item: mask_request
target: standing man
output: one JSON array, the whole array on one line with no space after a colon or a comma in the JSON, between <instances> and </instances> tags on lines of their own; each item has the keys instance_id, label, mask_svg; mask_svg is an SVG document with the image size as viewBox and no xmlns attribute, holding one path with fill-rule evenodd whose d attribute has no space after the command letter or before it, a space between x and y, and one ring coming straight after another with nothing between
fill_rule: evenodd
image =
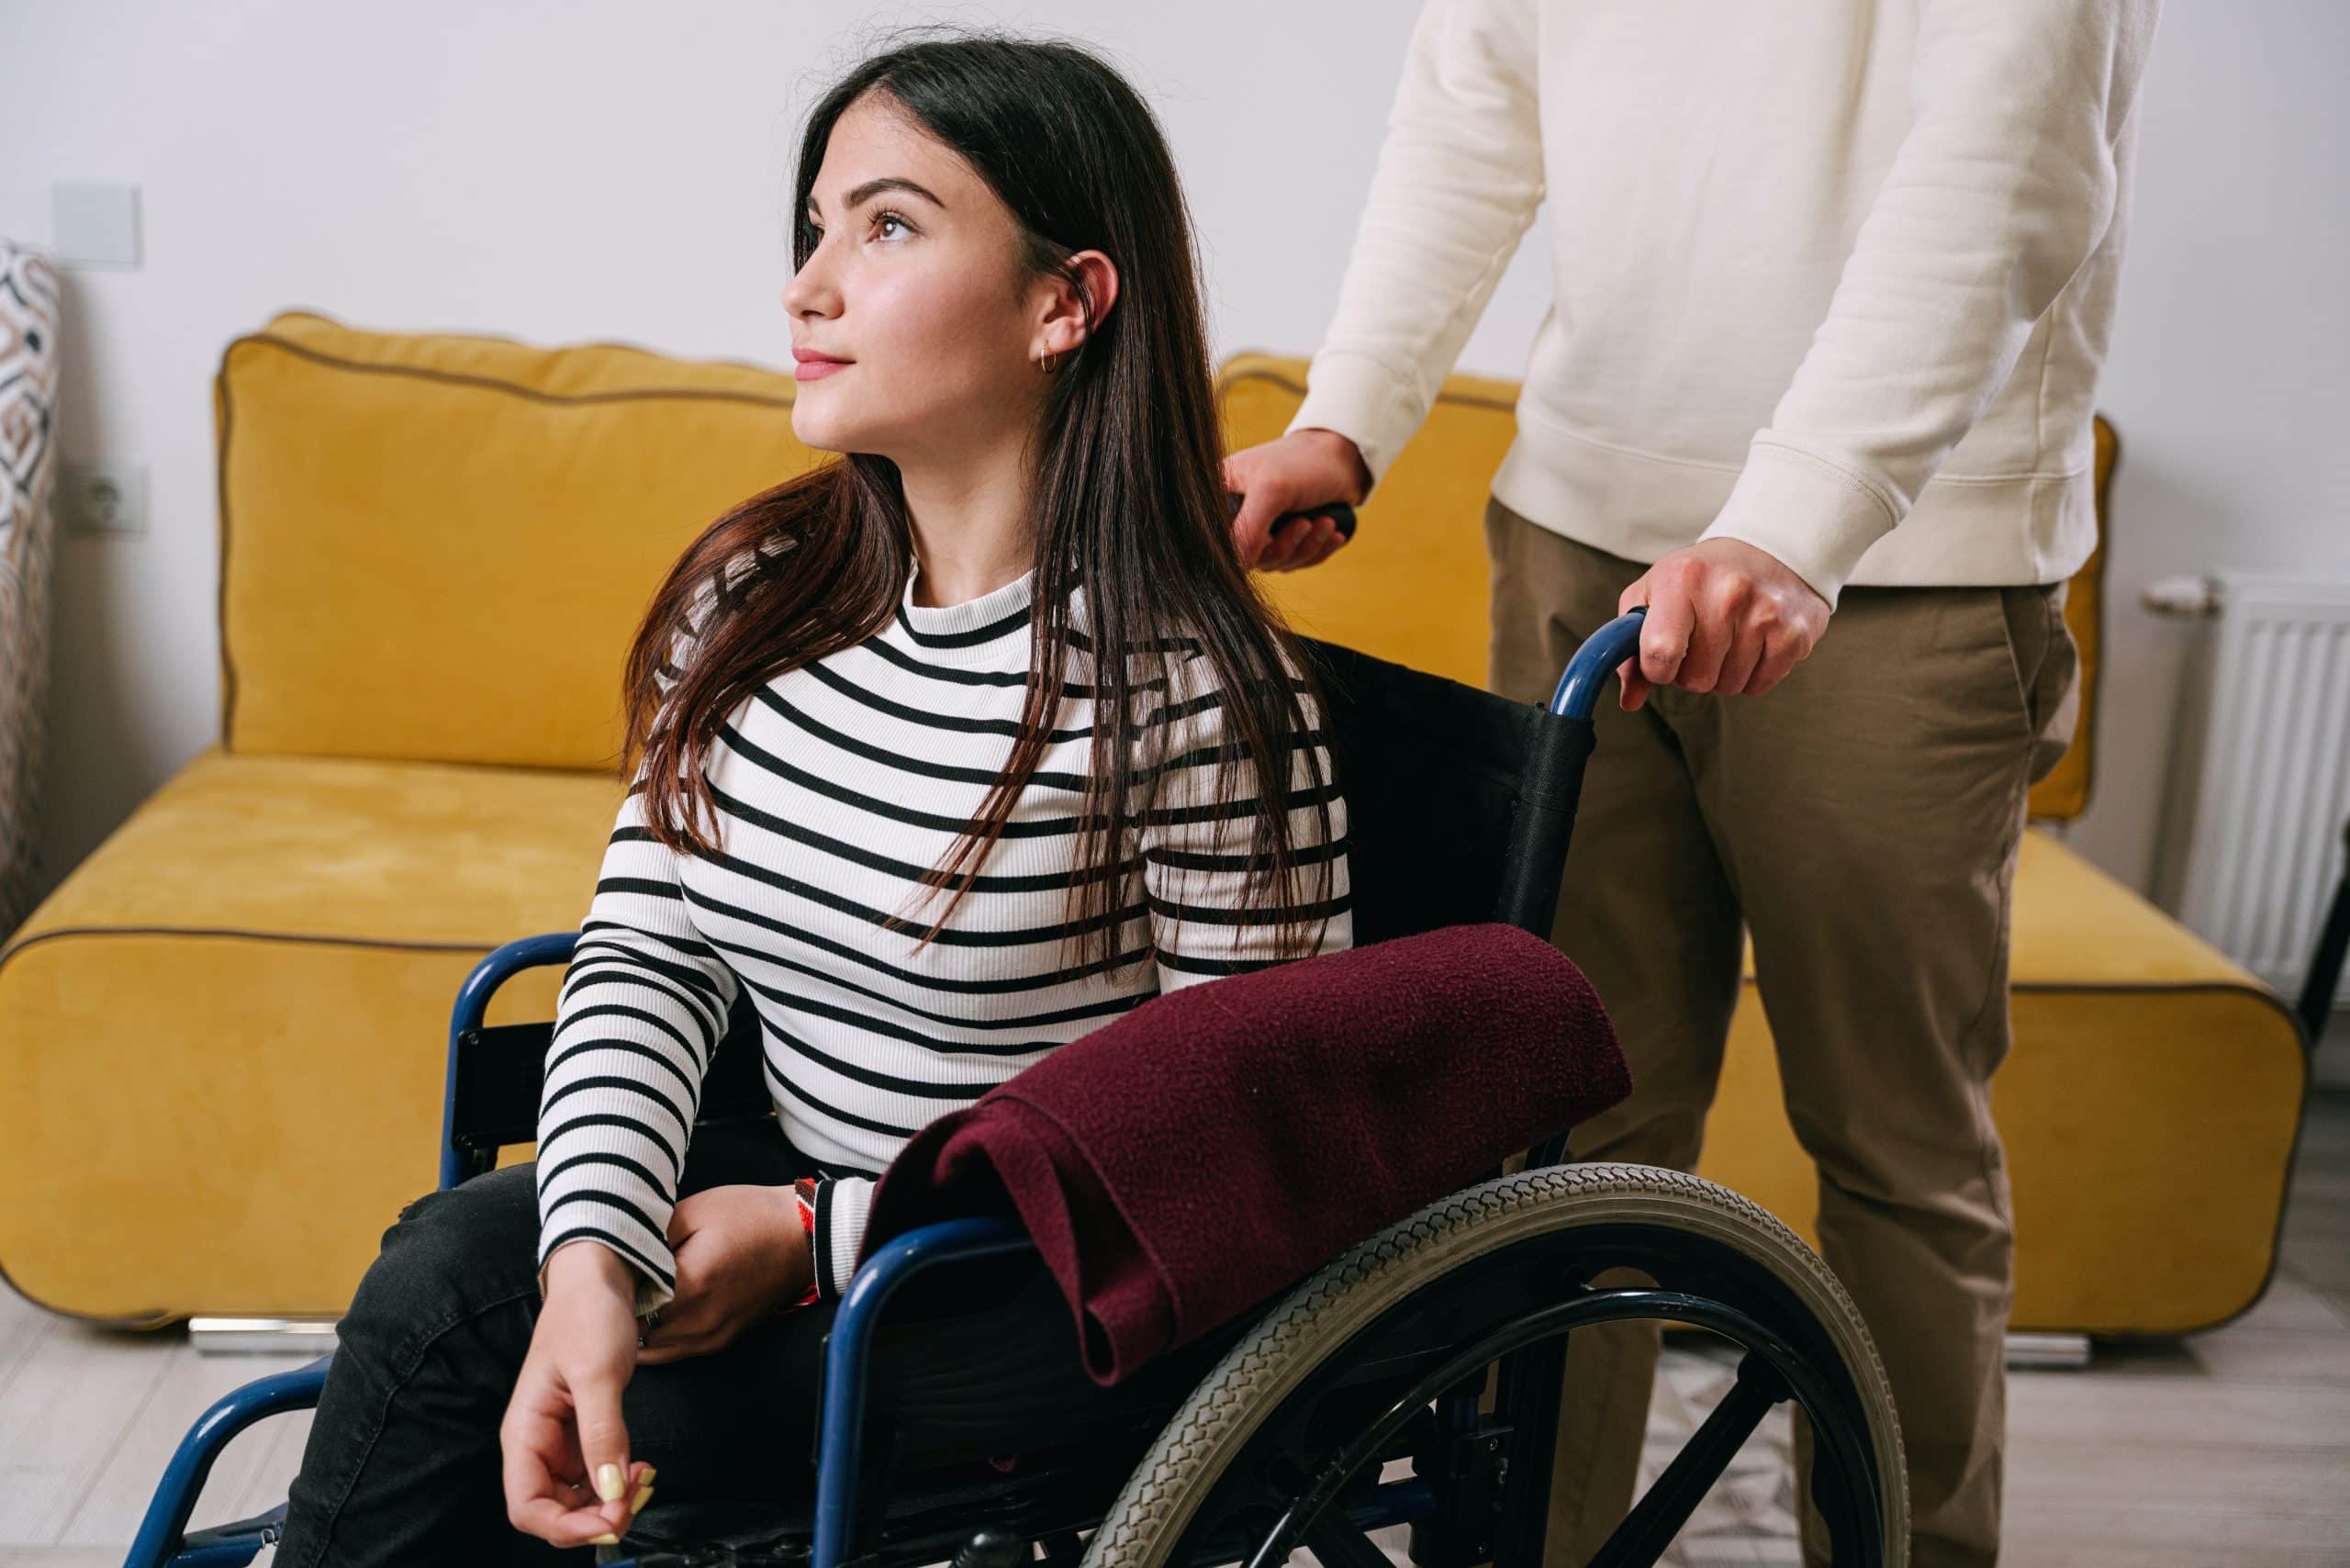
<instances>
[{"instance_id":1,"label":"standing man","mask_svg":"<svg viewBox=\"0 0 2350 1568\"><path fill-rule=\"evenodd\" d=\"M1694 1166L1751 935L1794 1129L1818 1169L1820 1242L1881 1346L1907 1437L1916 1564L1991 1564L1998 1546L2012 1209L1987 1084L2008 1048L2009 896L2029 788L2060 756L2073 724L2074 652L2061 618L2063 584L2095 547L2091 417L2121 262L2137 94L2157 0L1430 0L1415 33L1332 325L1289 433L1227 461L1243 555L1274 570L1315 565L1338 545L1326 525L1265 531L1281 511L1365 496L1424 418L1519 240L1547 200L1553 288L1484 522L1493 566L1493 688L1539 702L1583 637L1628 606L1650 608L1619 709L1604 711L1555 935L1608 1002L1635 1070L1631 1099L1575 1133L1579 1157ZM1653 1325L1578 1333L1569 1361L1548 1562L1582 1563L1629 1507L1659 1340ZM1806 1554L1825 1561L1825 1540L1807 1508Z\"/></svg>"}]
</instances>

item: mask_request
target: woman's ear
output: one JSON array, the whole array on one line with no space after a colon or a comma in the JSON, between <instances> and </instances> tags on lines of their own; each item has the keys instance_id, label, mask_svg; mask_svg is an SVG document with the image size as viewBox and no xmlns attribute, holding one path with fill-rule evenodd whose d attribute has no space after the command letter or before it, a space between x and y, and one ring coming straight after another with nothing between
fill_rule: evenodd
<instances>
[{"instance_id":1,"label":"woman's ear","mask_svg":"<svg viewBox=\"0 0 2350 1568\"><path fill-rule=\"evenodd\" d=\"M1076 351L1106 317L1118 297L1120 278L1114 263L1102 251L1090 250L1074 253L1060 271L1043 281L1046 293L1031 357L1049 354L1061 357Z\"/></svg>"}]
</instances>

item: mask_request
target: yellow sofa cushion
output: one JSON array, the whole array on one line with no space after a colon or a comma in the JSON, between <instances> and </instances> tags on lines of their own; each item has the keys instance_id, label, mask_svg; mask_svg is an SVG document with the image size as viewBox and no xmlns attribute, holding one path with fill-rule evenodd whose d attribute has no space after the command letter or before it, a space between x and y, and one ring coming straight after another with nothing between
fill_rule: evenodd
<instances>
[{"instance_id":1,"label":"yellow sofa cushion","mask_svg":"<svg viewBox=\"0 0 2350 1568\"><path fill-rule=\"evenodd\" d=\"M223 733L229 751L577 767L609 767L620 743L619 674L628 640L662 574L700 530L733 505L817 461L791 434L792 379L752 365L683 361L621 345L545 350L488 337L374 333L295 311L229 346L215 384L222 564Z\"/></svg>"},{"instance_id":2,"label":"yellow sofa cushion","mask_svg":"<svg viewBox=\"0 0 2350 1568\"><path fill-rule=\"evenodd\" d=\"M1425 425L1392 466L1364 510L1357 538L1323 566L1309 571L1270 575L1267 593L1299 630L1482 687L1488 672L1487 570L1481 521L1491 479L1514 436L1516 382L1456 374L1445 382ZM2089 789L2100 647L2103 551L2100 546L2069 585L2066 619L2081 652L2080 715L2073 744L2055 769L2032 790L2031 812L2042 819L2070 818L2085 807ZM1227 442L1234 450L1278 437L1304 396L1306 361L1245 353L1226 362L1218 377L1218 395ZM2117 449L2112 431L2100 416L2097 422L2097 492L2100 520Z\"/></svg>"},{"instance_id":3,"label":"yellow sofa cushion","mask_svg":"<svg viewBox=\"0 0 2350 1568\"><path fill-rule=\"evenodd\" d=\"M12 1092L0 1099L0 1268L18 1291L52 1309L98 1318L149 1322L194 1313L340 1314L400 1206L434 1185L449 1007L466 972L492 946L523 935L577 927L621 796L612 774L342 759L230 756L207 750L145 802L0 949L0 1054ZM503 991L491 1021L552 1016L555 972L547 969Z\"/></svg>"}]
</instances>

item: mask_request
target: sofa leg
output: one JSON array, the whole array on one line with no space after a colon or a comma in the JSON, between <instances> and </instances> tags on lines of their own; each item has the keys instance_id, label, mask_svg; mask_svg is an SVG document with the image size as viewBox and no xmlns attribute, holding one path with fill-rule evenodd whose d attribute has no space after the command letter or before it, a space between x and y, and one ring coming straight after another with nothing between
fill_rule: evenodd
<instances>
[{"instance_id":1,"label":"sofa leg","mask_svg":"<svg viewBox=\"0 0 2350 1568\"><path fill-rule=\"evenodd\" d=\"M336 1318L250 1317L198 1316L188 1319L189 1342L201 1354L255 1353L313 1356L333 1352L337 1347Z\"/></svg>"},{"instance_id":2,"label":"sofa leg","mask_svg":"<svg viewBox=\"0 0 2350 1568\"><path fill-rule=\"evenodd\" d=\"M2007 1367L2040 1370L2053 1369L2086 1369L2092 1358L2092 1344L2087 1334L2067 1332L2009 1332L2005 1338L2005 1360Z\"/></svg>"}]
</instances>

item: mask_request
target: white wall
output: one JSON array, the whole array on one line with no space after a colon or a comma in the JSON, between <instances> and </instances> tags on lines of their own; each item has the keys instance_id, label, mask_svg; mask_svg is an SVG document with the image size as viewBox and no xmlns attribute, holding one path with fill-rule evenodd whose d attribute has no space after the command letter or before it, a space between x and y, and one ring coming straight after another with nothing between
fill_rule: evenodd
<instances>
[{"instance_id":1,"label":"white wall","mask_svg":"<svg viewBox=\"0 0 2350 1568\"><path fill-rule=\"evenodd\" d=\"M2151 885L2161 792L2191 629L2149 616L2138 604L2139 588L2162 576L2232 568L2350 578L2350 102L2340 87L2350 61L2350 6L2340 0L2262 0L2240 6L2168 0L2145 86L2135 205L2115 337L2099 398L2123 442L2113 495L2105 701L2092 807L2076 825L2072 843L2136 886Z\"/></svg>"},{"instance_id":2,"label":"white wall","mask_svg":"<svg viewBox=\"0 0 2350 1568\"><path fill-rule=\"evenodd\" d=\"M831 75L887 25L935 20L1060 31L1107 48L1159 106L1184 169L1209 265L1216 349L1312 349L1325 322L1417 0L1261 4L856 6L843 0L711 0L665 8L624 0L419 0L396 7L226 0L196 5L0 0L0 231L46 243L50 181L97 178L142 187L146 263L135 273L69 272L62 451L148 462L155 512L143 539L60 538L48 875L53 882L216 731L218 698L209 378L225 342L285 306L308 306L365 327L486 330L544 343L617 338L681 353L785 363L786 190L797 118ZM2158 575L2235 565L2350 574L2350 395L2344 392L2350 213L2339 151L2350 143L2350 104L2335 88L2350 52L2350 9L2336 0L2275 0L2256 7L2170 6L2147 95L2132 255L2105 399L2127 443L2116 498L2111 636L2098 798L2074 841L2133 883L2146 883L2183 637L2135 609L2137 587ZM1463 368L1516 375L1544 302L1539 228L1468 350Z\"/></svg>"}]
</instances>

